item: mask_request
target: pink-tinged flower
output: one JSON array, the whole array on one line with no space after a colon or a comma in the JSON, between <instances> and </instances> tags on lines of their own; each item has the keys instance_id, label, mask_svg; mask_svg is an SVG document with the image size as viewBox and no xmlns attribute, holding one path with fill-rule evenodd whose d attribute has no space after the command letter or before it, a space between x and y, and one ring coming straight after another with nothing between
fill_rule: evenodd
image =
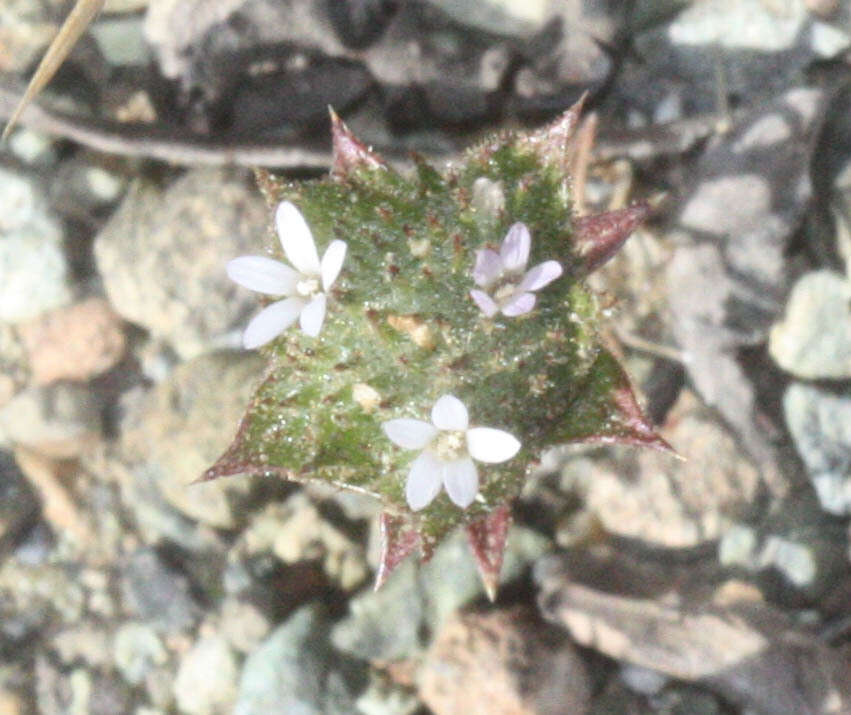
<instances>
[{"instance_id":1,"label":"pink-tinged flower","mask_svg":"<svg viewBox=\"0 0 851 715\"><path fill-rule=\"evenodd\" d=\"M424 508L439 494L441 487L445 488L450 500L463 509L472 503L479 489L478 471L472 459L487 463L500 463L513 458L522 445L513 435L502 430L485 427L469 427L467 407L453 395L447 394L438 399L431 412L431 423L411 418L396 419L383 423L382 428L390 440L402 448L423 450L411 465L406 484L406 499L411 509L416 511Z\"/></svg>"},{"instance_id":2,"label":"pink-tinged flower","mask_svg":"<svg viewBox=\"0 0 851 715\"><path fill-rule=\"evenodd\" d=\"M285 298L267 306L248 323L243 336L243 345L249 349L256 348L273 340L298 319L303 333L315 338L322 328L326 311L327 293L339 275L348 245L340 240L332 240L320 261L312 233L300 211L292 203L284 201L278 207L276 213L276 228L284 252L291 265L262 256L242 256L229 261L226 267L227 275L238 284L253 291Z\"/></svg>"},{"instance_id":3,"label":"pink-tinged flower","mask_svg":"<svg viewBox=\"0 0 851 715\"><path fill-rule=\"evenodd\" d=\"M530 232L524 223L518 222L511 226L498 253L489 249L477 250L476 261L473 271L473 280L482 290L472 289L470 295L485 315L492 318L499 311L510 318L530 312L537 302L534 292L544 287L562 275L563 269L557 261L552 260L546 261L526 270L531 244Z\"/></svg>"}]
</instances>

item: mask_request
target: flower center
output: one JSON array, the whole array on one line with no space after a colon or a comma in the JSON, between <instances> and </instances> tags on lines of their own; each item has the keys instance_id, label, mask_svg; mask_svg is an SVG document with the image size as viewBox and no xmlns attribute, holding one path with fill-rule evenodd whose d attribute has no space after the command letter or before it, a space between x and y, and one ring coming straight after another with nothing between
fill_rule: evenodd
<instances>
[{"instance_id":1,"label":"flower center","mask_svg":"<svg viewBox=\"0 0 851 715\"><path fill-rule=\"evenodd\" d=\"M499 281L495 286L492 295L495 301L501 305L515 294L520 283L520 276L514 274L510 274L501 277Z\"/></svg>"},{"instance_id":2,"label":"flower center","mask_svg":"<svg viewBox=\"0 0 851 715\"><path fill-rule=\"evenodd\" d=\"M296 292L299 296L306 297L311 297L317 293L319 289L319 280L314 277L303 277L296 285Z\"/></svg>"},{"instance_id":3,"label":"flower center","mask_svg":"<svg viewBox=\"0 0 851 715\"><path fill-rule=\"evenodd\" d=\"M453 461L458 459L464 455L466 451L465 438L465 432L461 431L441 431L434 440L432 444L432 449L438 458L445 461Z\"/></svg>"}]
</instances>

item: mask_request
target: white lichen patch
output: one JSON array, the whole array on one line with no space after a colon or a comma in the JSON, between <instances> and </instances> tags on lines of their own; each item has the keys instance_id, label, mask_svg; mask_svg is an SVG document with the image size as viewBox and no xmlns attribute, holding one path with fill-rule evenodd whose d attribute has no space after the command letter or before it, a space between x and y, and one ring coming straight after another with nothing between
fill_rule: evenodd
<instances>
[{"instance_id":1,"label":"white lichen patch","mask_svg":"<svg viewBox=\"0 0 851 715\"><path fill-rule=\"evenodd\" d=\"M417 258L423 258L427 256L431 249L431 244L430 240L424 238L419 240L411 239L408 242L409 249L412 255Z\"/></svg>"},{"instance_id":2,"label":"white lichen patch","mask_svg":"<svg viewBox=\"0 0 851 715\"><path fill-rule=\"evenodd\" d=\"M352 395L354 400L365 412L370 413L377 408L381 401L381 396L379 392L369 385L365 383L356 383L352 389Z\"/></svg>"},{"instance_id":3,"label":"white lichen patch","mask_svg":"<svg viewBox=\"0 0 851 715\"><path fill-rule=\"evenodd\" d=\"M386 319L389 325L400 332L406 333L417 346L426 350L432 350L435 346L435 342L433 334L428 325L420 319L414 316L403 316L391 315Z\"/></svg>"}]
</instances>

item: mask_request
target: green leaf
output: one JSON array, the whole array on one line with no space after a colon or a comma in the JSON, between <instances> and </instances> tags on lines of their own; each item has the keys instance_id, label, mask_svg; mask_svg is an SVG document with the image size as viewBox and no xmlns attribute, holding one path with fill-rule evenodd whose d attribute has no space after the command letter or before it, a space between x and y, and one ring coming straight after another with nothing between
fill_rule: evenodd
<instances>
[{"instance_id":1,"label":"green leaf","mask_svg":"<svg viewBox=\"0 0 851 715\"><path fill-rule=\"evenodd\" d=\"M395 173L334 118L335 163L331 176L318 182L288 183L263 172L257 176L272 210L282 199L296 203L312 229L320 254L333 239L345 240L349 248L342 271L329 296L326 320L319 338L304 336L295 325L263 349L270 360L269 373L256 392L231 447L202 478L209 479L240 473L266 473L296 480L314 480L370 494L382 501L388 522L409 551L417 545L426 556L458 524L473 525L477 555L493 589L500 555L483 550L493 528L500 553L508 523L507 505L517 496L543 449L575 439L661 444L637 406L625 373L598 341L598 302L582 281L587 271L588 233L578 236L572 213L566 162L549 154L556 148L565 153L578 109L535 135L500 135L468 153L462 162L442 174L419 159L411 177ZM432 406L444 394L454 394L467 406L472 424L506 430L522 442L520 453L503 464L479 464L480 493L468 509L459 508L443 493L422 511L412 514L404 499L404 485L409 467L418 452L398 448L383 434L382 423L404 417L428 420ZM565 270L563 276L538 292L535 310L523 316L486 318L469 296L477 250L498 249L510 225L524 221L533 237L529 266L557 259ZM277 239L270 239L277 259L284 260Z\"/></svg>"}]
</instances>

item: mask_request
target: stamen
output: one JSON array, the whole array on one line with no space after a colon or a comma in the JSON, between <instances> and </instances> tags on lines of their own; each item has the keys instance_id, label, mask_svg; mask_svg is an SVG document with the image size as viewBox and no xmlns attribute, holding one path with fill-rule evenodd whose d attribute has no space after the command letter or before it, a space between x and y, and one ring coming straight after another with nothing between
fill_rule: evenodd
<instances>
[{"instance_id":1,"label":"stamen","mask_svg":"<svg viewBox=\"0 0 851 715\"><path fill-rule=\"evenodd\" d=\"M305 278L296 284L296 291L299 296L307 297L311 297L319 290L319 281L315 278Z\"/></svg>"},{"instance_id":2,"label":"stamen","mask_svg":"<svg viewBox=\"0 0 851 715\"><path fill-rule=\"evenodd\" d=\"M434 441L432 448L437 457L442 460L449 461L453 461L462 457L465 451L465 433L461 431L441 431Z\"/></svg>"}]
</instances>

